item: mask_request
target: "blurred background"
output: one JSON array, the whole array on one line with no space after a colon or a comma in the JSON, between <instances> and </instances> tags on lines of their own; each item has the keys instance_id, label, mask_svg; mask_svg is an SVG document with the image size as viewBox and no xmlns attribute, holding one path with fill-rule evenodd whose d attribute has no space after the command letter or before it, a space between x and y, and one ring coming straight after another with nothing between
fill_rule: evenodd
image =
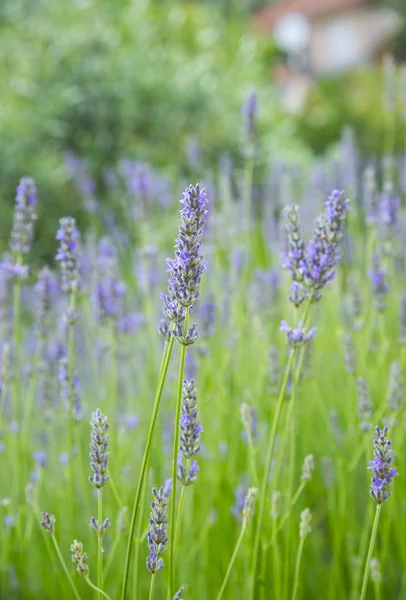
<instances>
[{"instance_id":1,"label":"blurred background","mask_svg":"<svg viewBox=\"0 0 406 600\"><path fill-rule=\"evenodd\" d=\"M276 164L309 164L313 155L330 154L349 135L357 141L359 155L366 158L384 153L381 145L388 114L393 118L394 146L399 154L405 149L406 73L401 66L406 57L405 0L210 0L202 1L128 0L3 0L0 4L1 101L0 106L0 233L5 249L10 229L16 183L23 174L35 177L39 189L40 215L35 246L39 263L53 258L58 219L67 213L77 218L82 229L91 224L102 227L128 227L128 207L134 205L134 220L145 217L152 205L155 211L172 203L186 182L201 180L209 187L218 188L218 173L238 172L244 159L241 107L254 89L259 107L259 140L253 184L266 189L267 178ZM392 90L395 70L397 91Z\"/></svg>"}]
</instances>

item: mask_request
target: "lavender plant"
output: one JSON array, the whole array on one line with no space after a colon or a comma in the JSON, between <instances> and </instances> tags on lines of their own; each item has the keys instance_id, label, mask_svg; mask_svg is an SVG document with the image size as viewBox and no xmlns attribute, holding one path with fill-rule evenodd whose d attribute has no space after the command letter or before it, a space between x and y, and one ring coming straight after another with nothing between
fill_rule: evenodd
<instances>
[{"instance_id":1,"label":"lavender plant","mask_svg":"<svg viewBox=\"0 0 406 600\"><path fill-rule=\"evenodd\" d=\"M375 436L373 441L374 451L374 458L369 463L368 469L372 471L372 475L370 495L376 503L376 509L374 522L366 562L362 587L360 596L360 600L364 600L366 596L370 568L377 532L380 514L382 505L391 495L391 487L394 477L398 476L397 468L393 466L393 451L391 442L387 437L388 430L387 426L382 429L377 426L375 430Z\"/></svg>"}]
</instances>

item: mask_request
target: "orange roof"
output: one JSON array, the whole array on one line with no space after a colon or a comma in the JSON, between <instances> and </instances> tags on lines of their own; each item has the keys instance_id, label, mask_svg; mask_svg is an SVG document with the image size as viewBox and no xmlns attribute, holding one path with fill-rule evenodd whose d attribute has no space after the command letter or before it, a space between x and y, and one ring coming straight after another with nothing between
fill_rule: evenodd
<instances>
[{"instance_id":1,"label":"orange roof","mask_svg":"<svg viewBox=\"0 0 406 600\"><path fill-rule=\"evenodd\" d=\"M290 13L300 13L311 19L330 15L352 7L364 4L367 0L280 0L278 4L265 8L257 13L254 18L254 25L261 30L271 30L278 19Z\"/></svg>"}]
</instances>

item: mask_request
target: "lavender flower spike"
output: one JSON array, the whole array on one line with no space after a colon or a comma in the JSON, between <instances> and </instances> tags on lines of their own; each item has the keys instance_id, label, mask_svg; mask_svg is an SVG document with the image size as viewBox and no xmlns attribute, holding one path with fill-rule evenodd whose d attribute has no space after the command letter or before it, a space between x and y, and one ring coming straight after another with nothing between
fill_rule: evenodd
<instances>
[{"instance_id":1,"label":"lavender flower spike","mask_svg":"<svg viewBox=\"0 0 406 600\"><path fill-rule=\"evenodd\" d=\"M316 222L315 232L313 236L309 241L306 251L306 265L305 282L313 294L313 302L318 300L322 297L321 290L335 277L335 268L339 260L339 251L338 247L343 235L343 230L346 213L349 209L349 199L345 197L344 191L334 190L325 203L325 213L319 216Z\"/></svg>"},{"instance_id":2,"label":"lavender flower spike","mask_svg":"<svg viewBox=\"0 0 406 600\"><path fill-rule=\"evenodd\" d=\"M284 319L281 323L280 330L286 333L288 344L293 348L299 348L305 344L311 339L315 337L316 328L306 329L302 327L302 323L298 321L297 328L290 328Z\"/></svg>"},{"instance_id":3,"label":"lavender flower spike","mask_svg":"<svg viewBox=\"0 0 406 600\"><path fill-rule=\"evenodd\" d=\"M32 243L34 232L34 222L37 217L35 210L37 202L35 181L29 177L23 177L20 181L17 190L15 199L16 203L13 225L10 242L10 249L15 254L25 254L29 252Z\"/></svg>"},{"instance_id":4,"label":"lavender flower spike","mask_svg":"<svg viewBox=\"0 0 406 600\"><path fill-rule=\"evenodd\" d=\"M192 461L189 469L183 466L183 457L186 461L198 454L200 447L200 435L203 431L203 427L198 420L197 401L197 391L193 380L183 382L182 405L181 407L179 448L178 463L177 462L178 470L177 479L187 486L196 481L196 473L199 469L196 461Z\"/></svg>"},{"instance_id":5,"label":"lavender flower spike","mask_svg":"<svg viewBox=\"0 0 406 600\"><path fill-rule=\"evenodd\" d=\"M90 578L89 577L89 568L87 562L88 557L86 552L84 552L82 543L75 540L74 541L70 548L72 553L72 561L75 563L78 573L86 579Z\"/></svg>"},{"instance_id":6,"label":"lavender flower spike","mask_svg":"<svg viewBox=\"0 0 406 600\"><path fill-rule=\"evenodd\" d=\"M371 283L372 293L374 297L374 304L377 311L382 313L386 308L386 296L389 290L389 287L386 281L387 271L382 268L380 252L375 251L372 257L371 268L369 272L369 276Z\"/></svg>"},{"instance_id":7,"label":"lavender flower spike","mask_svg":"<svg viewBox=\"0 0 406 600\"><path fill-rule=\"evenodd\" d=\"M79 266L78 243L80 234L76 227L75 219L71 217L65 217L60 220L60 227L57 232L56 239L60 242L60 246L56 255L55 259L61 263L62 277L62 289L69 293L76 293L79 286Z\"/></svg>"},{"instance_id":8,"label":"lavender flower spike","mask_svg":"<svg viewBox=\"0 0 406 600\"><path fill-rule=\"evenodd\" d=\"M197 183L196 187L189 186L184 193L181 202L183 206L180 212L181 217L179 229L179 236L176 240L174 259L167 259L169 275L169 289L168 294L161 294L165 313L173 325L173 334L180 344L188 345L196 340L197 334L195 325L186 333L182 324L186 310L190 308L198 298L202 273L206 268L206 263L200 253L205 222L206 208L208 200L205 191Z\"/></svg>"},{"instance_id":9,"label":"lavender flower spike","mask_svg":"<svg viewBox=\"0 0 406 600\"><path fill-rule=\"evenodd\" d=\"M154 575L164 567L164 561L160 556L164 550L168 542L167 531L167 498L164 492L164 488L162 486L159 491L154 487L152 491L154 499L151 505L150 521L149 519L150 528L147 535L150 553L146 560L146 566Z\"/></svg>"},{"instance_id":10,"label":"lavender flower spike","mask_svg":"<svg viewBox=\"0 0 406 600\"><path fill-rule=\"evenodd\" d=\"M370 461L368 469L372 471L371 487L370 494L377 504L381 504L390 497L391 493L390 488L393 478L398 475L397 468L392 466L393 458L392 442L387 439L388 427L381 429L377 425L375 439L373 440L374 448L374 458Z\"/></svg>"},{"instance_id":11,"label":"lavender flower spike","mask_svg":"<svg viewBox=\"0 0 406 600\"><path fill-rule=\"evenodd\" d=\"M109 479L107 473L107 469L109 457L108 446L108 427L107 417L103 415L99 408L92 414L92 417L90 423L92 427L90 449L91 467L94 473L92 476L89 476L89 481L95 488L100 489L106 484Z\"/></svg>"},{"instance_id":12,"label":"lavender flower spike","mask_svg":"<svg viewBox=\"0 0 406 600\"><path fill-rule=\"evenodd\" d=\"M244 507L242 511L242 524L244 528L250 519L252 515L258 490L255 486L248 489L245 499Z\"/></svg>"},{"instance_id":13,"label":"lavender flower spike","mask_svg":"<svg viewBox=\"0 0 406 600\"><path fill-rule=\"evenodd\" d=\"M301 232L298 212L300 208L296 205L290 205L285 208L284 213L286 220L285 226L288 234L288 251L285 262L284 267L291 270L292 280L296 282L301 282L303 278L305 262L305 250Z\"/></svg>"}]
</instances>

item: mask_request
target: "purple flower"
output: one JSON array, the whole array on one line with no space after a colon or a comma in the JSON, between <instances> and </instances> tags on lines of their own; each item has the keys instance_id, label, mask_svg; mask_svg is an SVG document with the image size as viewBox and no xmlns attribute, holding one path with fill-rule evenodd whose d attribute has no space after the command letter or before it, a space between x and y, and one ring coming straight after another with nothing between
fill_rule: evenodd
<instances>
[{"instance_id":1,"label":"purple flower","mask_svg":"<svg viewBox=\"0 0 406 600\"><path fill-rule=\"evenodd\" d=\"M187 460L195 456L200 451L200 435L203 431L203 427L198 420L197 401L197 391L193 380L183 382L183 388L181 412L180 422L179 451L177 464L178 468L177 479L187 486L196 481L196 474L199 469L196 461L192 461L189 468L183 467L183 458Z\"/></svg>"},{"instance_id":2,"label":"purple flower","mask_svg":"<svg viewBox=\"0 0 406 600\"><path fill-rule=\"evenodd\" d=\"M162 486L159 491L155 488L152 489L154 499L151 505L151 510L149 523L150 527L147 536L150 553L146 560L146 566L154 575L164 567L164 561L160 556L164 550L168 542L167 531L167 497Z\"/></svg>"},{"instance_id":3,"label":"purple flower","mask_svg":"<svg viewBox=\"0 0 406 600\"><path fill-rule=\"evenodd\" d=\"M17 281L21 282L28 278L29 271L29 266L27 265L17 263L7 257L5 257L0 264L0 267L11 281Z\"/></svg>"},{"instance_id":4,"label":"purple flower","mask_svg":"<svg viewBox=\"0 0 406 600\"><path fill-rule=\"evenodd\" d=\"M34 222L37 217L35 210L37 202L36 193L36 188L34 180L29 177L23 177L20 181L17 190L15 199L16 203L14 216L13 227L11 233L10 248L15 255L24 254L28 253L31 247L34 233Z\"/></svg>"},{"instance_id":5,"label":"purple flower","mask_svg":"<svg viewBox=\"0 0 406 600\"><path fill-rule=\"evenodd\" d=\"M187 345L193 343L197 337L197 333L195 324L188 332L184 331L183 321L186 308L190 308L198 298L202 273L206 268L206 263L200 253L206 216L207 212L206 207L208 200L205 192L197 183L196 187L189 186L184 193L181 202L183 206L180 212L181 218L179 229L179 236L176 240L174 259L167 259L169 278L168 294L161 294L166 315L173 325L173 334L180 344Z\"/></svg>"},{"instance_id":6,"label":"purple flower","mask_svg":"<svg viewBox=\"0 0 406 600\"><path fill-rule=\"evenodd\" d=\"M38 280L34 288L38 298L37 303L36 322L38 333L41 338L45 338L47 333L50 322L50 315L52 307L52 301L57 289L56 279L48 267L43 267L39 273Z\"/></svg>"},{"instance_id":7,"label":"purple flower","mask_svg":"<svg viewBox=\"0 0 406 600\"><path fill-rule=\"evenodd\" d=\"M375 251L372 256L371 267L369 272L369 276L371 283L372 293L374 297L374 304L377 311L382 313L386 308L386 296L389 290L389 287L386 281L387 272L382 267L381 260L381 256L379 252Z\"/></svg>"},{"instance_id":8,"label":"purple flower","mask_svg":"<svg viewBox=\"0 0 406 600\"><path fill-rule=\"evenodd\" d=\"M284 319L281 323L280 330L286 333L288 344L293 348L299 348L302 346L315 336L316 328L306 329L302 327L302 323L298 322L297 326L294 328L289 327Z\"/></svg>"},{"instance_id":9,"label":"purple flower","mask_svg":"<svg viewBox=\"0 0 406 600\"><path fill-rule=\"evenodd\" d=\"M139 423L139 419L137 415L133 414L130 414L126 416L125 422L128 429L131 430L135 428L138 424Z\"/></svg>"},{"instance_id":10,"label":"purple flower","mask_svg":"<svg viewBox=\"0 0 406 600\"><path fill-rule=\"evenodd\" d=\"M399 218L400 200L399 196L395 195L392 183L386 181L379 204L379 222L385 245L389 245L389 250L395 236Z\"/></svg>"},{"instance_id":11,"label":"purple flower","mask_svg":"<svg viewBox=\"0 0 406 600\"><path fill-rule=\"evenodd\" d=\"M252 146L255 143L257 131L257 124L258 102L256 94L253 90L248 96L241 109L241 112L244 118L244 125L243 134L244 142Z\"/></svg>"},{"instance_id":12,"label":"purple flower","mask_svg":"<svg viewBox=\"0 0 406 600\"><path fill-rule=\"evenodd\" d=\"M33 457L39 467L44 468L46 468L47 464L47 453L43 451L38 451L34 452Z\"/></svg>"},{"instance_id":13,"label":"purple flower","mask_svg":"<svg viewBox=\"0 0 406 600\"><path fill-rule=\"evenodd\" d=\"M345 198L344 191L334 190L325 202L325 212L319 216L316 222L315 231L305 250L301 234L298 215L298 207L294 205L287 207L285 211L286 221L286 226L288 233L288 249L286 253L284 266L291 271L293 283L290 296L291 301L297 308L311 292L313 303L322 297L321 290L335 277L335 269L339 260L339 244L343 237L343 229L346 213L349 208L349 199Z\"/></svg>"},{"instance_id":14,"label":"purple flower","mask_svg":"<svg viewBox=\"0 0 406 600\"><path fill-rule=\"evenodd\" d=\"M109 426L107 421L107 417L103 415L99 408L93 414L90 423L92 427L90 449L91 468L93 471L93 475L89 477L89 481L93 486L99 490L108 482L109 478L107 474L107 470L109 458L108 445L108 433L107 433Z\"/></svg>"},{"instance_id":15,"label":"purple flower","mask_svg":"<svg viewBox=\"0 0 406 600\"><path fill-rule=\"evenodd\" d=\"M71 217L65 217L60 220L60 227L57 232L56 238L60 243L55 259L60 262L62 274L62 289L69 293L76 293L79 286L79 265L78 242L80 236L79 232L76 228L76 221Z\"/></svg>"},{"instance_id":16,"label":"purple flower","mask_svg":"<svg viewBox=\"0 0 406 600\"><path fill-rule=\"evenodd\" d=\"M368 386L364 377L357 377L357 388L358 396L357 400L358 404L358 413L361 420L360 424L360 428L363 432L367 431L371 429L371 420L373 412L372 404L369 390Z\"/></svg>"},{"instance_id":17,"label":"purple flower","mask_svg":"<svg viewBox=\"0 0 406 600\"><path fill-rule=\"evenodd\" d=\"M393 478L398 475L397 468L392 465L393 459L392 442L386 438L389 429L385 426L381 431L380 427L376 427L376 435L373 441L374 447L374 458L369 463L368 470L372 471L371 489L370 494L378 504L381 504L390 497L391 493L389 489L392 483Z\"/></svg>"}]
</instances>

